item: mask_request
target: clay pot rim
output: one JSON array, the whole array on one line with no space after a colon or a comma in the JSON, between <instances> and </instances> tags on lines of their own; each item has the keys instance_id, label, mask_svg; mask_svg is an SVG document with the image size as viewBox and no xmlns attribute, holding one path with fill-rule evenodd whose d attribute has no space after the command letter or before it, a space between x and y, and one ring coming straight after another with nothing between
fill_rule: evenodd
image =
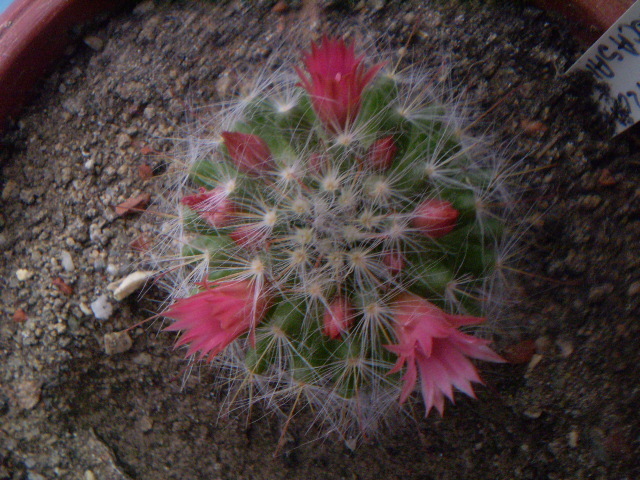
<instances>
[{"instance_id":1,"label":"clay pot rim","mask_svg":"<svg viewBox=\"0 0 640 480\"><path fill-rule=\"evenodd\" d=\"M0 16L0 130L4 128L9 117L17 114L30 96L37 81L49 70L65 49L71 40L69 33L71 27L94 18L97 14L108 11L112 11L125 4L128 0L14 0Z\"/></svg>"}]
</instances>

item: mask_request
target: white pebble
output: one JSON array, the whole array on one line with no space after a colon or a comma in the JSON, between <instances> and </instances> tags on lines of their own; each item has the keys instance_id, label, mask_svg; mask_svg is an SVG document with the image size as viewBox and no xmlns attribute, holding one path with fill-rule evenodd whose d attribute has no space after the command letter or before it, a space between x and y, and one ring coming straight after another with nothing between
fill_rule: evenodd
<instances>
[{"instance_id":1,"label":"white pebble","mask_svg":"<svg viewBox=\"0 0 640 480\"><path fill-rule=\"evenodd\" d=\"M61 263L63 267L66 272L71 272L75 270L75 266L71 254L67 251L65 250L61 252Z\"/></svg>"},{"instance_id":2,"label":"white pebble","mask_svg":"<svg viewBox=\"0 0 640 480\"><path fill-rule=\"evenodd\" d=\"M33 276L33 272L30 271L26 269L18 269L15 273L16 276L19 281L24 281L29 279Z\"/></svg>"},{"instance_id":3,"label":"white pebble","mask_svg":"<svg viewBox=\"0 0 640 480\"><path fill-rule=\"evenodd\" d=\"M91 309L95 317L100 320L107 320L111 316L113 312L113 306L109 303L107 295L102 295L95 300L95 301L91 303Z\"/></svg>"},{"instance_id":4,"label":"white pebble","mask_svg":"<svg viewBox=\"0 0 640 480\"><path fill-rule=\"evenodd\" d=\"M117 266L112 264L108 264L106 270L107 274L112 275L116 275L118 272L118 268Z\"/></svg>"}]
</instances>

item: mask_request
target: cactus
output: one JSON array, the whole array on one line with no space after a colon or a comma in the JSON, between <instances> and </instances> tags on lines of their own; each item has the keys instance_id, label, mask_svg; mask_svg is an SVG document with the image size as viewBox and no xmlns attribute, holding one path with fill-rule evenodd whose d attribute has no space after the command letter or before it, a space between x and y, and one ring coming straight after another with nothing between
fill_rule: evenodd
<instances>
[{"instance_id":1,"label":"cactus","mask_svg":"<svg viewBox=\"0 0 640 480\"><path fill-rule=\"evenodd\" d=\"M461 126L461 119L420 78L394 73L383 62L367 67L364 56L356 56L354 45L326 37L303 56L304 68L296 68L297 77L282 72L251 96L238 101L206 149L200 147L188 167L187 194L179 193L177 224L166 233L181 246L174 271L183 272L182 282L162 315L174 321L166 330L182 332L176 345L187 345L187 357L214 363L225 369L231 386L230 400L249 403L260 399L284 413L308 404L316 420L351 436L372 431L389 412L399 409L419 385L426 415L434 406L442 415L445 398L454 401L454 388L473 397L472 383L482 382L471 359L499 362L503 360L488 347L489 341L476 337L462 327L481 324L487 298L485 285L494 272L503 227L500 212L487 206L500 200L500 173L496 162Z\"/></svg>"}]
</instances>

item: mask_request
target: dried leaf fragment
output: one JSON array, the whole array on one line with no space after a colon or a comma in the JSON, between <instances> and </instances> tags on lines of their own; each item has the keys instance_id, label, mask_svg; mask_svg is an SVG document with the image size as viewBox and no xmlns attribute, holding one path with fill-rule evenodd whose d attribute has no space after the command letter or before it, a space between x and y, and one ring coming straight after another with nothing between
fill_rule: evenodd
<instances>
[{"instance_id":1,"label":"dried leaf fragment","mask_svg":"<svg viewBox=\"0 0 640 480\"><path fill-rule=\"evenodd\" d=\"M53 277L52 283L59 291L65 295L69 296L73 294L74 290L71 286L66 283L63 279L59 277L55 277L54 279Z\"/></svg>"},{"instance_id":2,"label":"dried leaf fragment","mask_svg":"<svg viewBox=\"0 0 640 480\"><path fill-rule=\"evenodd\" d=\"M27 320L28 317L26 313L23 309L19 308L13 313L12 320L15 322L21 323Z\"/></svg>"},{"instance_id":3,"label":"dried leaf fragment","mask_svg":"<svg viewBox=\"0 0 640 480\"><path fill-rule=\"evenodd\" d=\"M144 285L149 278L156 274L152 271L136 271L119 280L115 281L108 285L108 289L113 291L113 297L118 301L120 301L127 297L132 293Z\"/></svg>"},{"instance_id":4,"label":"dried leaf fragment","mask_svg":"<svg viewBox=\"0 0 640 480\"><path fill-rule=\"evenodd\" d=\"M147 180L153 177L153 169L147 164L141 164L139 165L138 166L138 173L139 177L143 180Z\"/></svg>"},{"instance_id":5,"label":"dried leaf fragment","mask_svg":"<svg viewBox=\"0 0 640 480\"><path fill-rule=\"evenodd\" d=\"M539 134L544 133L549 129L543 122L535 120L521 120L521 127L524 133L530 136L535 136Z\"/></svg>"},{"instance_id":6,"label":"dried leaf fragment","mask_svg":"<svg viewBox=\"0 0 640 480\"><path fill-rule=\"evenodd\" d=\"M143 193L136 196L130 198L115 207L116 213L118 216L122 216L139 211L143 210L149 203L151 199L151 195L147 193Z\"/></svg>"},{"instance_id":7,"label":"dried leaf fragment","mask_svg":"<svg viewBox=\"0 0 640 480\"><path fill-rule=\"evenodd\" d=\"M503 357L509 362L515 364L519 364L528 363L531 359L536 351L536 344L534 340L526 340L506 347L502 353Z\"/></svg>"}]
</instances>

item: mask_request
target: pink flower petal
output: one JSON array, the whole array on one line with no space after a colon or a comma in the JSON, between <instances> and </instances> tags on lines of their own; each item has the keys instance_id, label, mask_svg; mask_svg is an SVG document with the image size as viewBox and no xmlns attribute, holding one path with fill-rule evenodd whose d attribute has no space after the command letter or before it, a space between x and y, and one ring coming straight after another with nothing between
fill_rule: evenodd
<instances>
[{"instance_id":1,"label":"pink flower petal","mask_svg":"<svg viewBox=\"0 0 640 480\"><path fill-rule=\"evenodd\" d=\"M181 203L187 206L198 214L213 227L220 228L227 226L233 218L234 210L233 204L228 197L228 193L221 186L209 191L201 187L199 193L183 197Z\"/></svg>"},{"instance_id":2,"label":"pink flower petal","mask_svg":"<svg viewBox=\"0 0 640 480\"><path fill-rule=\"evenodd\" d=\"M256 324L262 319L268 308L269 300L263 292L256 292L250 282L245 280L207 285L205 290L190 297L179 299L162 315L177 321L164 329L168 331L183 331L175 346L189 345L187 356L198 355L200 359L206 357L212 359L238 337L255 328Z\"/></svg>"},{"instance_id":3,"label":"pink flower petal","mask_svg":"<svg viewBox=\"0 0 640 480\"><path fill-rule=\"evenodd\" d=\"M398 360L389 373L396 373L406 364L406 371L403 377L403 385L400 397L400 403L404 402L415 388L419 374L423 401L427 415L434 406L442 415L444 409L444 398L454 401L453 388L457 389L469 396L475 397L471 383L482 383L475 367L470 359L477 359L494 362L505 361L487 346L490 342L459 331L458 327L462 325L482 323L483 318L448 314L426 300L410 293L405 293L398 296L394 303L394 316L396 323L397 344L385 346L388 350L398 355Z\"/></svg>"},{"instance_id":4,"label":"pink flower petal","mask_svg":"<svg viewBox=\"0 0 640 480\"><path fill-rule=\"evenodd\" d=\"M339 338L343 332L347 331L354 319L353 307L347 298L343 297L338 297L334 299L326 310L323 317L323 333L327 336L333 339Z\"/></svg>"},{"instance_id":5,"label":"pink flower petal","mask_svg":"<svg viewBox=\"0 0 640 480\"><path fill-rule=\"evenodd\" d=\"M361 97L364 90L384 64L378 64L367 70L362 64L363 56L355 57L355 46L346 44L342 39L330 39L324 36L320 45L312 44L310 53L304 55L303 62L309 75L308 77L300 68L295 69L301 80L300 85L305 88L311 97L313 109L328 130L334 132L342 130L354 121L361 109Z\"/></svg>"}]
</instances>

